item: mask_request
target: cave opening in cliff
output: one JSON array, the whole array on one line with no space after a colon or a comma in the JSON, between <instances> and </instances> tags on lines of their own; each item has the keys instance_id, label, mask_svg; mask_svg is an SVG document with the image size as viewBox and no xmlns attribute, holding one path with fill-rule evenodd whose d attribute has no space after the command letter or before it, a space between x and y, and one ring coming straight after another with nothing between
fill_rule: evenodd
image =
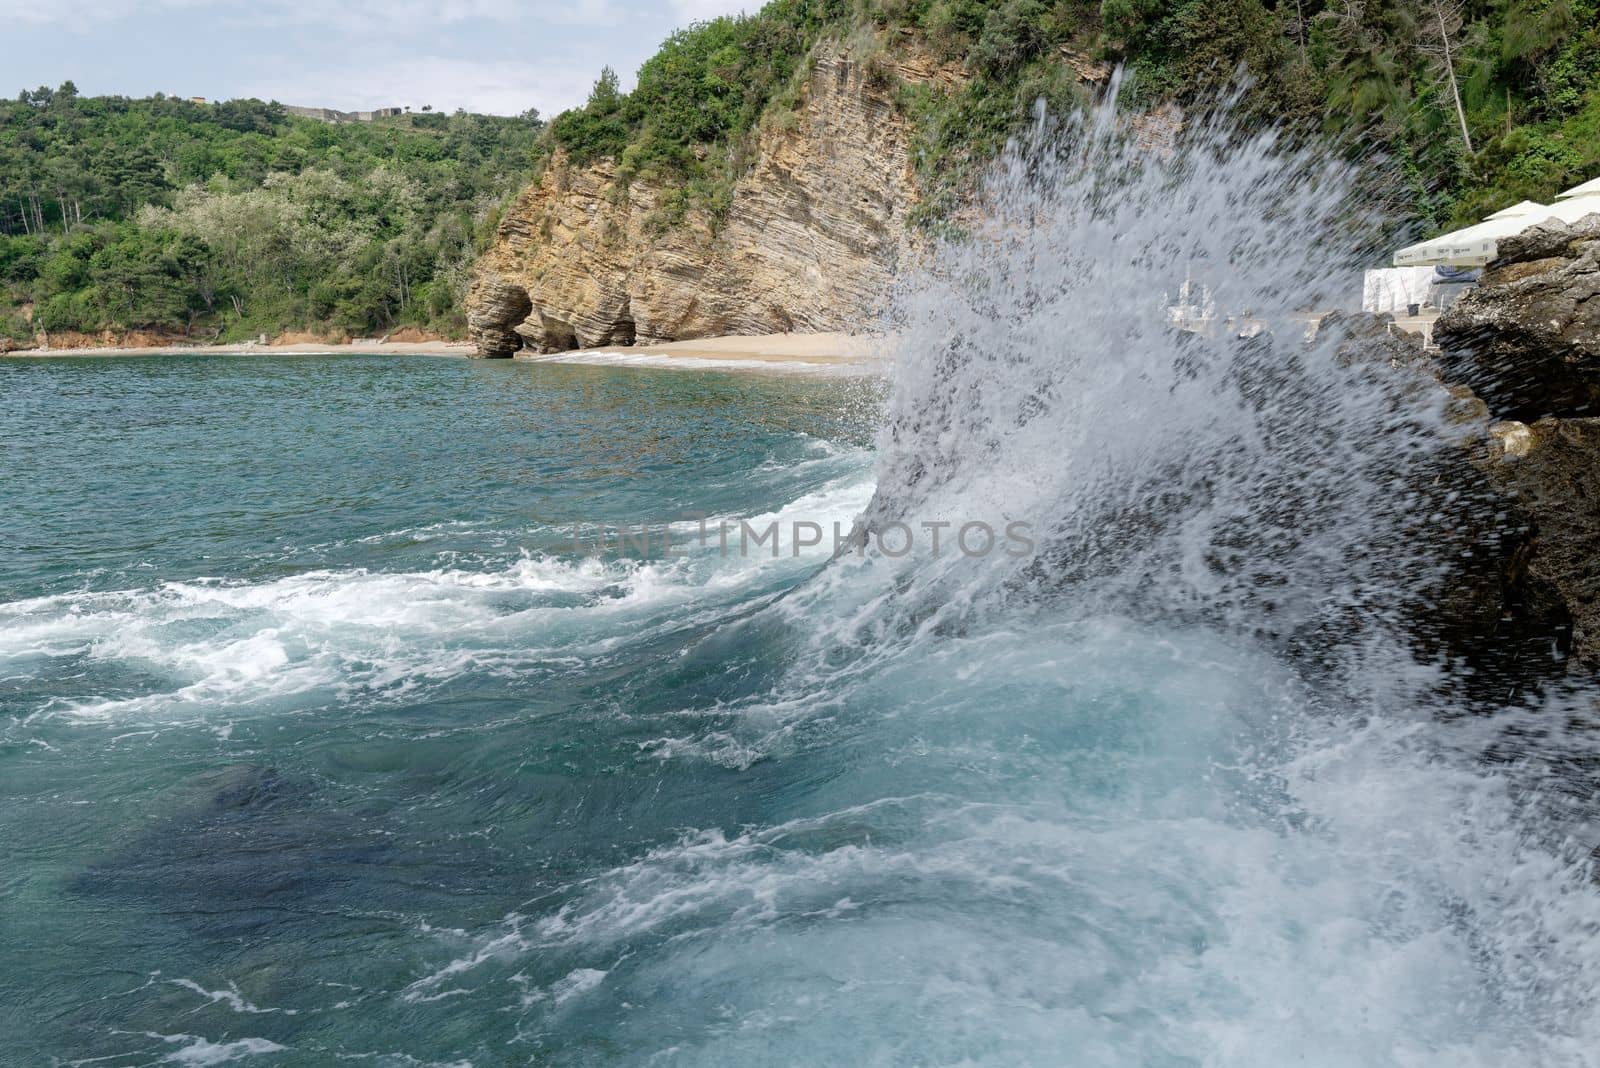
<instances>
[{"instance_id":1,"label":"cave opening in cliff","mask_svg":"<svg viewBox=\"0 0 1600 1068\"><path fill-rule=\"evenodd\" d=\"M575 350L581 347L574 327L563 321L545 316L541 316L541 324L543 328L545 351L553 353Z\"/></svg>"},{"instance_id":2,"label":"cave opening in cliff","mask_svg":"<svg viewBox=\"0 0 1600 1068\"><path fill-rule=\"evenodd\" d=\"M636 341L636 323L629 313L626 304L623 309L614 320L608 335L608 344L623 346L633 346Z\"/></svg>"}]
</instances>

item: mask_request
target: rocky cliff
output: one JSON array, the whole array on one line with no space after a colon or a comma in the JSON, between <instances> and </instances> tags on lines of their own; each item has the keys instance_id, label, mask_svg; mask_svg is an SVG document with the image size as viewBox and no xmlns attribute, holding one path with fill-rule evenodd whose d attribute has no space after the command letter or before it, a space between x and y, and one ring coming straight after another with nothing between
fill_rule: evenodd
<instances>
[{"instance_id":1,"label":"rocky cliff","mask_svg":"<svg viewBox=\"0 0 1600 1068\"><path fill-rule=\"evenodd\" d=\"M693 210L681 222L661 223L668 187L640 177L621 183L610 161L577 168L558 156L538 183L524 192L503 221L497 242L481 260L468 299L469 332L481 356L501 358L522 349L549 352L611 344L649 343L716 335L835 330L860 321L884 293L897 261L909 248L904 216L917 200L909 154L910 134L890 95L894 79L921 81L955 76L915 56L858 63L839 45L823 44L814 54L810 74L793 112L779 116L757 135L751 168L736 182L729 210L720 225Z\"/></svg>"},{"instance_id":2,"label":"rocky cliff","mask_svg":"<svg viewBox=\"0 0 1600 1068\"><path fill-rule=\"evenodd\" d=\"M1434 327L1442 376L1471 390L1496 421L1490 431L1494 444L1478 466L1507 501L1510 538L1502 558L1502 630L1553 634L1558 646L1556 659L1570 672L1600 672L1600 217L1599 213L1569 227L1541 228L1502 242L1500 258L1487 268L1481 284L1443 315Z\"/></svg>"}]
</instances>

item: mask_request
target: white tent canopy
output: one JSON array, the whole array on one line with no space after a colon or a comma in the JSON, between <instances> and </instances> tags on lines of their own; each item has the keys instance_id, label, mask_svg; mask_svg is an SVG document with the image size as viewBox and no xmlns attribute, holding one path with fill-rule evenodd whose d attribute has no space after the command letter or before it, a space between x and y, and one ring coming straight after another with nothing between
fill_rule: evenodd
<instances>
[{"instance_id":1,"label":"white tent canopy","mask_svg":"<svg viewBox=\"0 0 1600 1068\"><path fill-rule=\"evenodd\" d=\"M1558 194L1558 200L1562 200L1580 197L1591 197L1600 196L1600 178L1596 178Z\"/></svg>"},{"instance_id":2,"label":"white tent canopy","mask_svg":"<svg viewBox=\"0 0 1600 1068\"><path fill-rule=\"evenodd\" d=\"M1502 209L1486 217L1486 221L1534 214L1548 209L1548 205L1526 200L1507 208Z\"/></svg>"},{"instance_id":3,"label":"white tent canopy","mask_svg":"<svg viewBox=\"0 0 1600 1068\"><path fill-rule=\"evenodd\" d=\"M1553 219L1561 223L1570 224L1592 214L1600 214L1600 196L1585 195L1558 201L1539 217L1527 220L1528 224L1548 222Z\"/></svg>"},{"instance_id":4,"label":"white tent canopy","mask_svg":"<svg viewBox=\"0 0 1600 1068\"><path fill-rule=\"evenodd\" d=\"M1432 265L1445 265L1465 267L1482 266L1497 257L1499 240L1547 222L1572 223L1590 214L1600 213L1600 178L1563 192L1556 203L1548 206L1526 201L1495 213L1483 222L1402 248L1394 254L1393 262L1396 267Z\"/></svg>"}]
</instances>

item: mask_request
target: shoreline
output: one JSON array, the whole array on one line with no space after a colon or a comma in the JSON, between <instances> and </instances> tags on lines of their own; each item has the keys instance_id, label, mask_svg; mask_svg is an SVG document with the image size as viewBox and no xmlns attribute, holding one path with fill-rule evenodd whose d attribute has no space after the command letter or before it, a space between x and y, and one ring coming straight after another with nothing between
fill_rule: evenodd
<instances>
[{"instance_id":1,"label":"shoreline","mask_svg":"<svg viewBox=\"0 0 1600 1068\"><path fill-rule=\"evenodd\" d=\"M603 347L548 354L517 353L512 359L519 362L723 371L754 370L805 372L860 372L882 362L882 339L838 333L731 335L649 345ZM246 356L360 355L473 357L477 348L469 341L440 341L436 342L296 343L280 345L246 343L227 345L106 346L14 350L0 355L0 359L115 358L167 355Z\"/></svg>"},{"instance_id":2,"label":"shoreline","mask_svg":"<svg viewBox=\"0 0 1600 1068\"><path fill-rule=\"evenodd\" d=\"M476 350L472 343L461 341L435 341L431 342L404 342L330 343L300 342L280 345L249 343L210 345L109 346L91 346L37 349L20 349L0 354L0 359L42 359L60 357L102 357L106 358L172 355L238 356L247 355L332 355L359 354L457 356L466 358Z\"/></svg>"}]
</instances>

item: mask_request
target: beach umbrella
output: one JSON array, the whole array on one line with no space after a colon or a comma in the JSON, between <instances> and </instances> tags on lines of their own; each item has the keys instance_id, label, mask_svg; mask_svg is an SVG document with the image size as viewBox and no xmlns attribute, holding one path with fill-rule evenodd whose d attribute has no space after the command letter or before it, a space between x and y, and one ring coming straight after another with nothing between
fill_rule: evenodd
<instances>
[{"instance_id":1,"label":"beach umbrella","mask_svg":"<svg viewBox=\"0 0 1600 1068\"><path fill-rule=\"evenodd\" d=\"M1491 214L1486 217L1485 221L1522 216L1531 215L1541 211L1547 210L1547 206L1533 201L1525 200L1519 203Z\"/></svg>"},{"instance_id":2,"label":"beach umbrella","mask_svg":"<svg viewBox=\"0 0 1600 1068\"><path fill-rule=\"evenodd\" d=\"M1484 265L1498 256L1498 239L1519 233L1540 221L1547 213L1542 211L1534 215L1522 215L1488 219L1484 222L1435 239L1435 263L1466 267Z\"/></svg>"},{"instance_id":3,"label":"beach umbrella","mask_svg":"<svg viewBox=\"0 0 1600 1068\"><path fill-rule=\"evenodd\" d=\"M1419 266L1443 264L1465 265L1458 257L1476 250L1475 242L1482 238L1517 232L1527 223L1520 216L1502 219L1492 219L1459 230L1446 233L1406 247L1395 253L1393 260L1395 266Z\"/></svg>"},{"instance_id":4,"label":"beach umbrella","mask_svg":"<svg viewBox=\"0 0 1600 1068\"><path fill-rule=\"evenodd\" d=\"M1393 256L1393 265L1397 267L1422 265L1427 259L1434 243L1431 239L1401 248Z\"/></svg>"},{"instance_id":5,"label":"beach umbrella","mask_svg":"<svg viewBox=\"0 0 1600 1068\"><path fill-rule=\"evenodd\" d=\"M1552 219L1568 224L1575 222L1591 214L1600 214L1600 194L1586 194L1559 200L1545 211L1521 220L1528 226Z\"/></svg>"},{"instance_id":6,"label":"beach umbrella","mask_svg":"<svg viewBox=\"0 0 1600 1068\"><path fill-rule=\"evenodd\" d=\"M1527 214L1487 220L1483 223L1436 238L1429 244L1429 262L1457 266L1481 266L1498 257L1498 240L1523 232L1536 226L1551 224L1561 225L1573 223L1592 214L1600 214L1600 196L1585 195L1566 199Z\"/></svg>"},{"instance_id":7,"label":"beach umbrella","mask_svg":"<svg viewBox=\"0 0 1600 1068\"><path fill-rule=\"evenodd\" d=\"M1447 265L1464 267L1481 266L1496 258L1500 239L1546 223L1568 224L1600 211L1600 186L1592 193L1582 192L1586 187L1581 185L1550 206L1527 201L1496 213L1480 223L1408 246L1395 253L1393 260L1395 266Z\"/></svg>"},{"instance_id":8,"label":"beach umbrella","mask_svg":"<svg viewBox=\"0 0 1600 1068\"><path fill-rule=\"evenodd\" d=\"M1437 236L1406 247L1395 253L1392 261L1395 266L1419 266L1450 262L1449 257L1453 248L1458 244L1469 242L1473 236L1482 233L1500 233L1500 227L1484 230L1488 224L1548 211L1547 206L1530 201L1524 201L1490 215L1482 222L1466 228Z\"/></svg>"},{"instance_id":9,"label":"beach umbrella","mask_svg":"<svg viewBox=\"0 0 1600 1068\"><path fill-rule=\"evenodd\" d=\"M1600 178L1596 178L1558 194L1557 200L1562 200L1574 198L1600 196Z\"/></svg>"}]
</instances>

